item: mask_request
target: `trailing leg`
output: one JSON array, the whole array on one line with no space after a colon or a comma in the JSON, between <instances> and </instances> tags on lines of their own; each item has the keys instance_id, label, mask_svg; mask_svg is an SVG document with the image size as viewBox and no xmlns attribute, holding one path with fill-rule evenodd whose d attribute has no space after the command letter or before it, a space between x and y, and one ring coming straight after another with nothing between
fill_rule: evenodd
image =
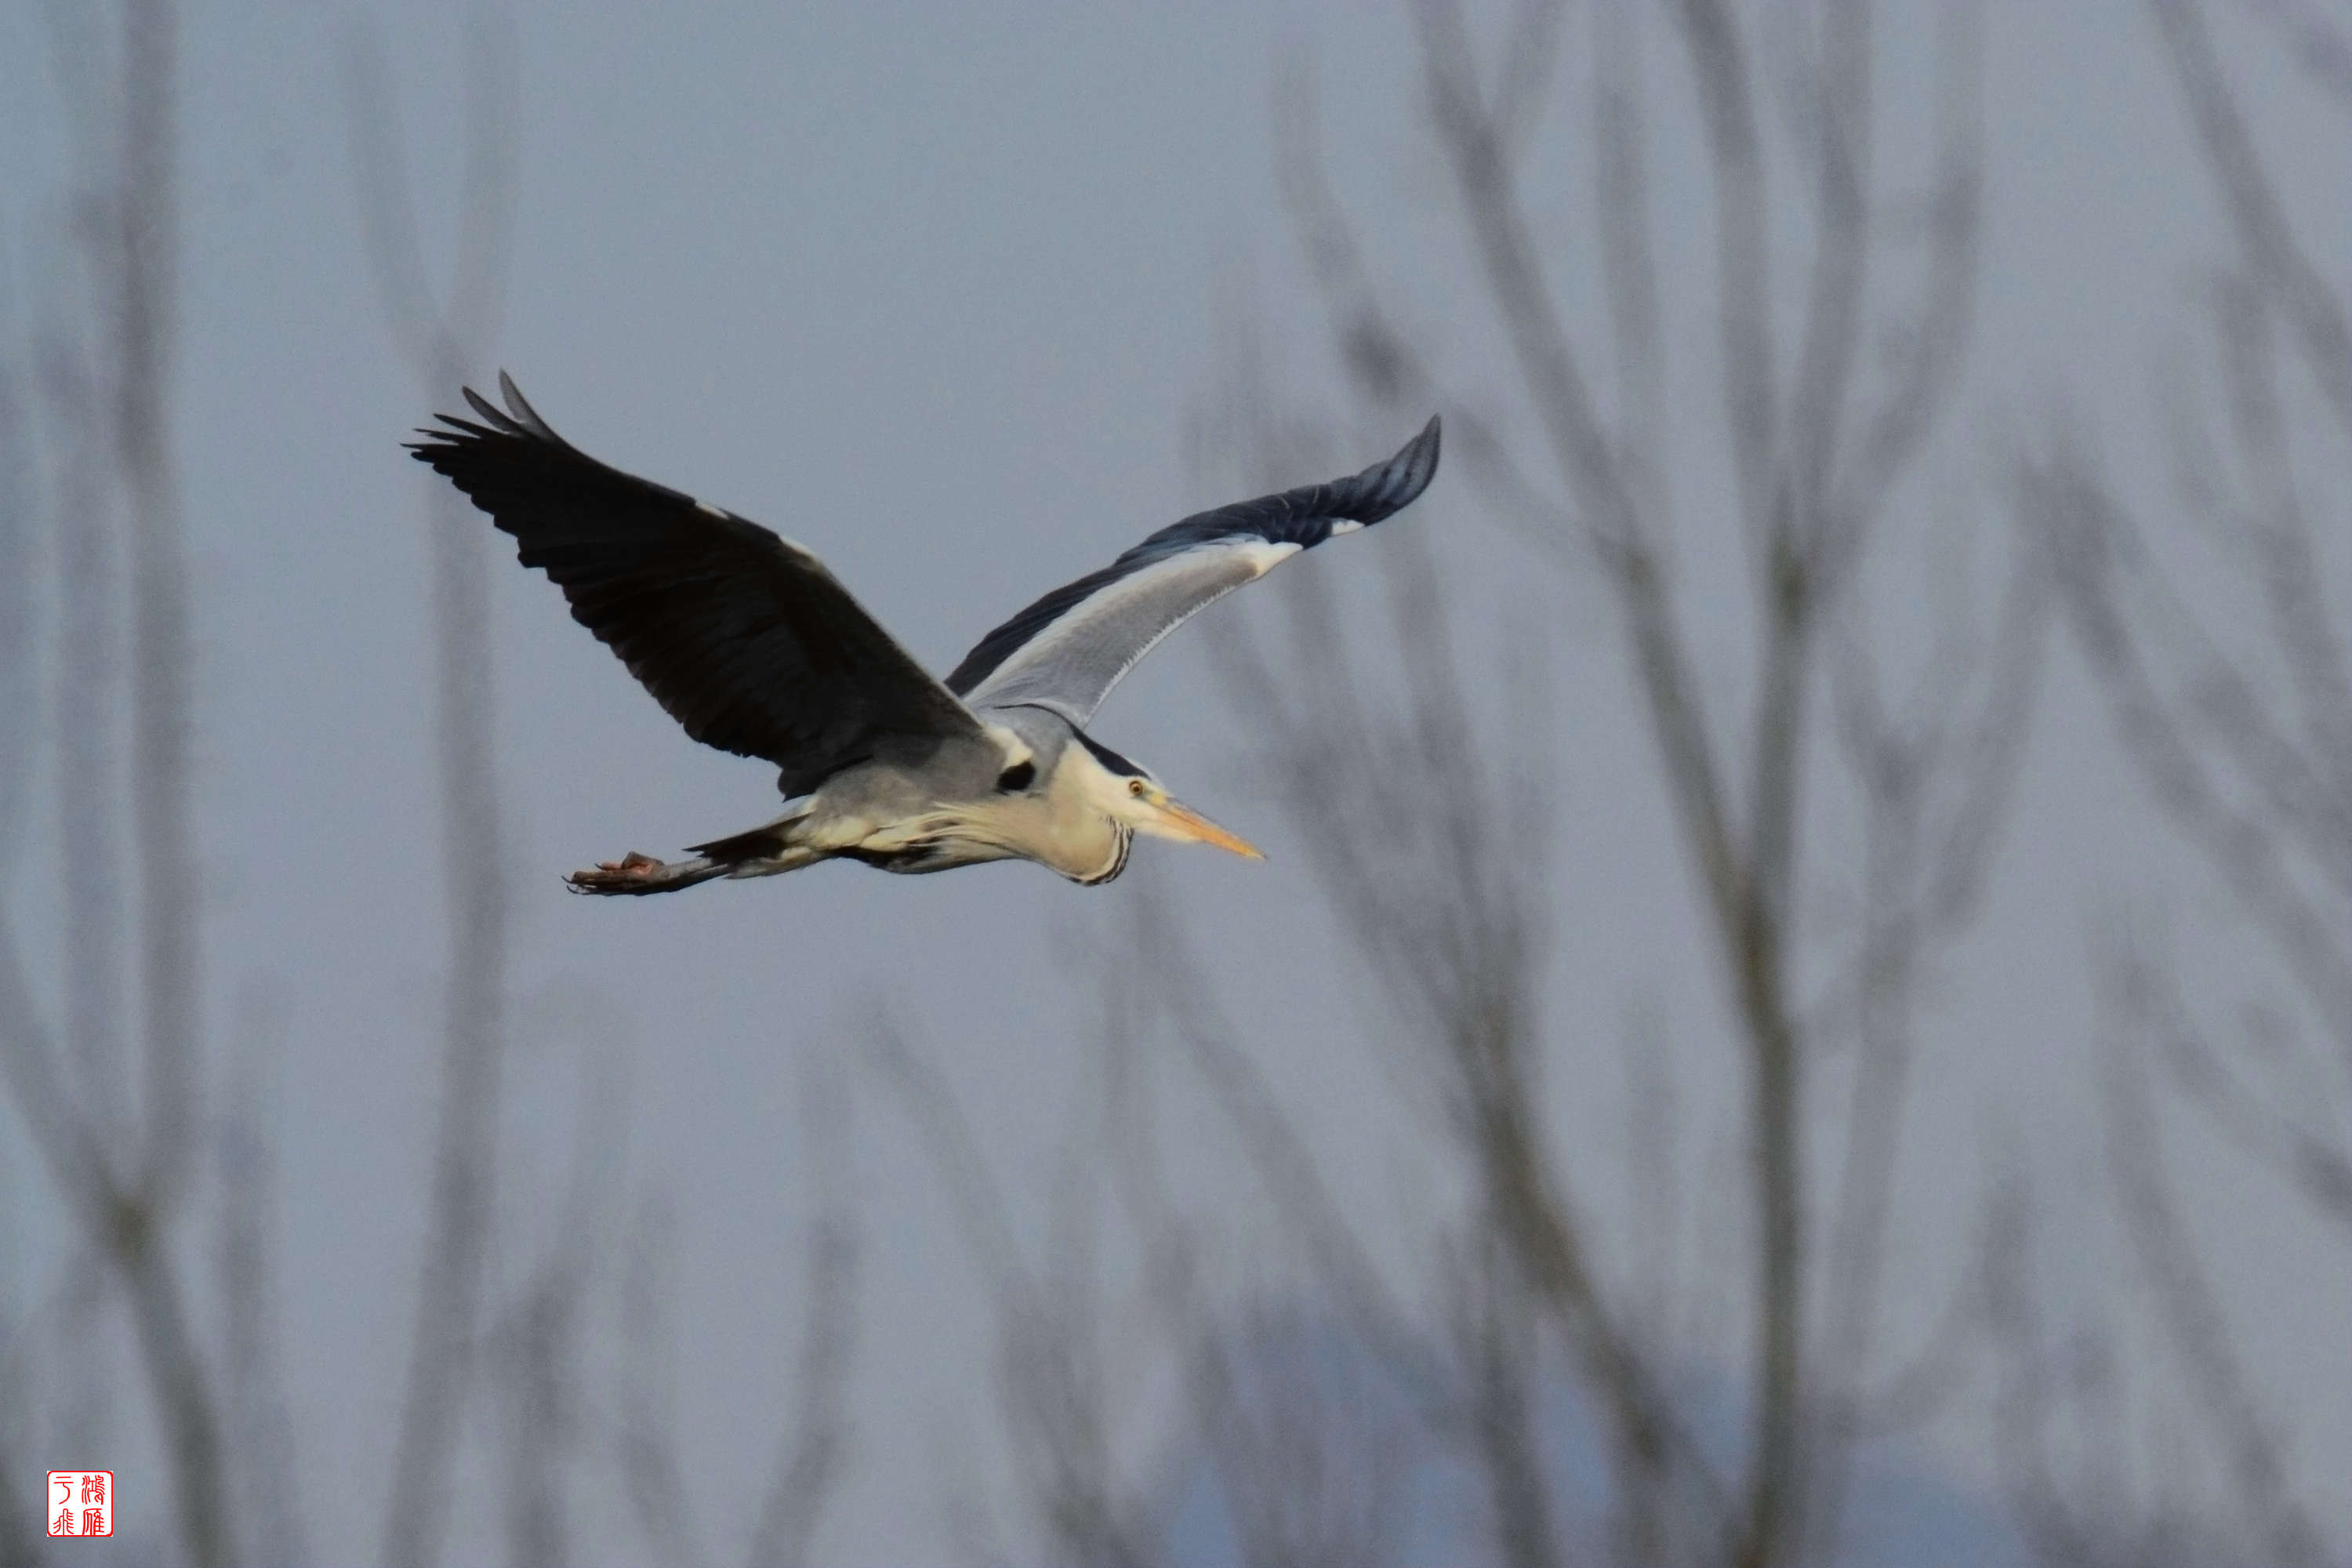
<instances>
[{"instance_id":1,"label":"trailing leg","mask_svg":"<svg viewBox=\"0 0 2352 1568\"><path fill-rule=\"evenodd\" d=\"M568 886L575 892L606 895L639 895L676 890L731 873L735 866L703 856L668 863L633 850L617 861L599 863L596 867L573 873L567 879Z\"/></svg>"}]
</instances>

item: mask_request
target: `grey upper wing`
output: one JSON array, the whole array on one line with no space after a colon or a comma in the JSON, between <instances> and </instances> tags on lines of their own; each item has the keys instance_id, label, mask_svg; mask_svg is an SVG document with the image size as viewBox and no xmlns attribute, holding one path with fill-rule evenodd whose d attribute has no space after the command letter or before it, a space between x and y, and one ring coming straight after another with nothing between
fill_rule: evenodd
<instances>
[{"instance_id":1,"label":"grey upper wing","mask_svg":"<svg viewBox=\"0 0 2352 1568\"><path fill-rule=\"evenodd\" d=\"M1047 708L1083 726L1127 670L1181 621L1290 556L1330 538L1381 521L1417 499L1435 474L1440 450L1440 422L1436 417L1392 458L1346 479L1267 496L1190 517L1152 534L1104 568L1048 594L984 637L947 679L946 686L977 709L1032 705Z\"/></svg>"},{"instance_id":2,"label":"grey upper wing","mask_svg":"<svg viewBox=\"0 0 2352 1568\"><path fill-rule=\"evenodd\" d=\"M446 427L421 431L413 453L451 480L518 542L521 564L541 568L563 590L574 617L606 644L692 738L722 750L774 762L786 795L804 794L838 769L888 747L921 749L945 736L978 733L973 716L878 626L813 554L752 522L593 460L555 435L501 373L507 413L465 389L482 424L440 415Z\"/></svg>"}]
</instances>

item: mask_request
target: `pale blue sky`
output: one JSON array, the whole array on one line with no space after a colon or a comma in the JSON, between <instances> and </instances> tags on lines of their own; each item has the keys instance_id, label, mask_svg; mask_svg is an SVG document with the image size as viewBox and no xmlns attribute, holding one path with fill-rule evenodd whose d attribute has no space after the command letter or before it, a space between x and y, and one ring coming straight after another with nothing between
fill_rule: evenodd
<instances>
[{"instance_id":1,"label":"pale blue sky","mask_svg":"<svg viewBox=\"0 0 2352 1568\"><path fill-rule=\"evenodd\" d=\"M1342 406L1271 175L1268 93L1286 50L1315 62L1335 172L1408 319L1460 385L1507 374L1463 263L1401 9L1365 5L652 7L599 3L519 7L520 193L507 324L477 374L509 366L551 423L589 451L774 525L812 547L919 656L942 668L1002 615L1212 496L1187 466L1184 422L1213 392L1220 301L1255 297L1279 384L1312 409ZM511 1217L527 1235L562 1177L584 1062L614 1060L629 1084L627 1178L675 1200L680 1409L713 1521L750 1521L789 1379L809 1180L795 1109L807 1065L847 1054L878 998L939 1060L1025 1216L1041 1212L1095 1002L1079 955L1147 883L1171 888L1235 1009L1263 1018L1261 1059L1368 1215L1406 1204L1428 1176L1276 810L1253 795L1201 649L1232 604L1167 645L1119 691L1097 730L1273 857L1266 867L1169 850L1095 894L1022 866L901 880L850 868L644 902L569 900L559 874L630 847L660 852L763 817L767 771L688 743L484 529L494 554L502 753L519 897ZM248 980L284 994L292 1029L281 1076L288 1368L320 1551L372 1554L419 1245L440 956L420 476L397 444L431 408L391 346L362 266L341 120L341 12L273 0L196 0L184 16L186 284L179 427L196 573L203 794L217 1034ZM2153 369L2223 237L2144 16L2126 0L1995 4L1990 5L1986 264L1968 393L1936 471L2002 525L1979 458L2071 397L2135 498L2151 502ZM2011 1139L2086 1195L2045 1221L2085 1262L2065 1288L2091 1300L2116 1258L2097 1239L2084 932L2113 901L2178 906L2184 933L2213 930L2218 897L2160 837L2071 655L2060 654L1985 926L1942 978L1914 1120L1889 1338L1909 1344L1941 1306L1991 1143ZM1618 1031L1629 1005L1655 1004L1684 1045L1695 1115L1731 1091L1711 986L1601 596L1487 523L1455 471L1402 525L1427 532L1468 620L1549 626L1560 711L1557 1017L1586 1047L1555 1066L1561 1140L1605 1210L1622 1170ZM961 1474L985 1495L1000 1482L984 1300L905 1121L854 1071L856 1190L864 1240L855 1465L821 1542L825 1563L902 1564L946 1551L940 1504ZM2309 1249L2261 1187L2191 1142L2192 1195L2263 1377L2340 1529L2352 1509L2352 1359L2345 1256ZM13 308L38 296L58 147L41 6L0 8L0 238ZM432 254L446 253L466 6L420 0L386 22ZM2297 119L2292 93L2252 92L2322 257L2350 255L2339 121ZM1192 1201L1227 1224L1237 1264L1272 1239L1212 1121L1173 1143ZM1662 137L1658 195L1668 278L1706 276L1704 172ZM1899 129L1925 83L1921 7L1886 8L1888 170L1916 154ZM1380 531L1293 567L1377 583ZM1531 198L1549 243L1572 255L1581 217L1567 190ZM1685 113L1685 79L1663 52L1651 85L1662 119ZM1740 634L1701 605L1701 654L1735 662ZM1895 562L1882 603L1899 625L1919 567ZM1421 1240L1394 1215L1381 1240L1403 1265ZM1670 330L1703 357L1709 324L1685 310ZM1973 1479L1984 1457L1956 1429L1945 1458ZM1677 411L1717 416L1704 382L1678 387Z\"/></svg>"}]
</instances>

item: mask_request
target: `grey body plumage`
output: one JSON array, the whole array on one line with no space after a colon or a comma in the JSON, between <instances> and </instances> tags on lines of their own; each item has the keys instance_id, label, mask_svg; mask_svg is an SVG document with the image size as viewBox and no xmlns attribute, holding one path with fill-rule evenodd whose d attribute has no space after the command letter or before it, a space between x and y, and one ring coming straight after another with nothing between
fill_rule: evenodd
<instances>
[{"instance_id":1,"label":"grey body plumage","mask_svg":"<svg viewBox=\"0 0 2352 1568\"><path fill-rule=\"evenodd\" d=\"M1033 859L1083 885L1116 878L1138 832L1257 854L1244 842L1171 799L1154 777L1092 738L1084 728L1123 673L1184 619L1297 552L1385 518L1417 498L1434 474L1440 444L1437 419L1392 458L1353 477L1200 513L1153 534L1110 564L1045 596L987 635L943 682L929 676L861 608L812 552L730 512L603 465L556 436L502 373L503 411L465 388L478 421L445 416L411 447L517 540L521 563L544 570L585 624L698 742L775 763L788 810L771 824L696 847L677 862L635 853L572 876L574 889L600 893L662 892L715 879L769 876L835 857L911 874L1008 858Z\"/></svg>"}]
</instances>

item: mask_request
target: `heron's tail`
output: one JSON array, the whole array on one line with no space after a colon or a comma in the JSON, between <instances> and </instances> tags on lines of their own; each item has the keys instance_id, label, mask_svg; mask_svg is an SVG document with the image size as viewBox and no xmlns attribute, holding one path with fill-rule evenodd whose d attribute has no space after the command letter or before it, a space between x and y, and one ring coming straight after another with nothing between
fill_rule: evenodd
<instances>
[{"instance_id":1,"label":"heron's tail","mask_svg":"<svg viewBox=\"0 0 2352 1568\"><path fill-rule=\"evenodd\" d=\"M740 862L782 858L792 845L792 830L803 817L794 815L750 830L703 844L688 847L688 853L702 857L729 868Z\"/></svg>"},{"instance_id":2,"label":"heron's tail","mask_svg":"<svg viewBox=\"0 0 2352 1568\"><path fill-rule=\"evenodd\" d=\"M828 857L828 851L802 843L796 831L808 814L803 809L751 830L689 847L689 852L715 863L719 874L737 879L774 875L796 869Z\"/></svg>"},{"instance_id":3,"label":"heron's tail","mask_svg":"<svg viewBox=\"0 0 2352 1568\"><path fill-rule=\"evenodd\" d=\"M744 879L776 875L798 869L831 857L831 852L806 846L790 846L775 856L743 859L727 868L725 874L731 879Z\"/></svg>"}]
</instances>

